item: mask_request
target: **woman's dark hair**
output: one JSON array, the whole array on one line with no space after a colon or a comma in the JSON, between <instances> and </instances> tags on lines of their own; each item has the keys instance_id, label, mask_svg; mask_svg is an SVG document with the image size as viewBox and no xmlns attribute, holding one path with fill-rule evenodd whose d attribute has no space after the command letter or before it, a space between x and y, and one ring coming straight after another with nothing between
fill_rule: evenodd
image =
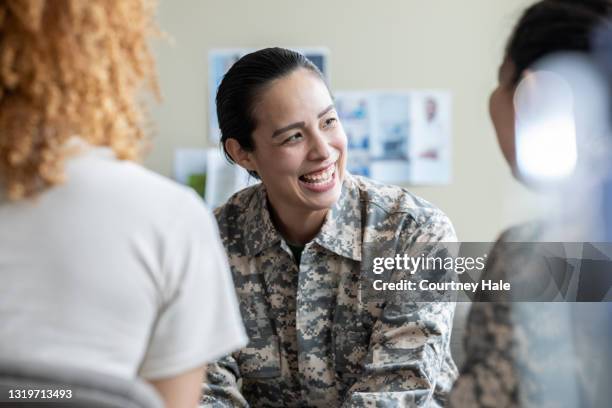
<instances>
[{"instance_id":1,"label":"woman's dark hair","mask_svg":"<svg viewBox=\"0 0 612 408\"><path fill-rule=\"evenodd\" d=\"M518 22L508 43L505 56L515 64L514 84L518 83L523 72L542 57L558 52L591 52L593 48L593 36L594 30L605 24L609 24L609 19L612 14L612 2L608 0L543 0L533 5L526 10Z\"/></svg>"},{"instance_id":2,"label":"woman's dark hair","mask_svg":"<svg viewBox=\"0 0 612 408\"><path fill-rule=\"evenodd\" d=\"M258 97L265 88L273 81L288 75L297 69L304 68L316 74L325 82L321 73L317 67L302 54L291 50L276 47L262 49L244 56L233 65L225 75L218 89L216 100L217 115L221 134L221 141L225 155L230 162L234 162L225 147L225 141L230 138L235 138L244 150L251 151L255 149L252 133L257 125L253 113ZM255 172L248 172L253 176L259 178Z\"/></svg>"}]
</instances>

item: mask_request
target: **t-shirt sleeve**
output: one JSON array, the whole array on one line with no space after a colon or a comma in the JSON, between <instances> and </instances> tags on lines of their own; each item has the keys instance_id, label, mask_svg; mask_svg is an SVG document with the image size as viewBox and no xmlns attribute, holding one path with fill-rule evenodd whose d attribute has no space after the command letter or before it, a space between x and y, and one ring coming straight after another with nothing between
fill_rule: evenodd
<instances>
[{"instance_id":1,"label":"t-shirt sleeve","mask_svg":"<svg viewBox=\"0 0 612 408\"><path fill-rule=\"evenodd\" d=\"M200 199L194 196L189 206L176 216L181 218L176 222L174 230L168 232L166 245L161 254L163 271L166 277L162 290L164 301L151 334L150 343L140 370L140 375L147 379L156 379L174 376L215 360L246 345L248 339L245 333L233 283L224 249L221 244L216 223L211 213L202 203Z\"/></svg>"}]
</instances>

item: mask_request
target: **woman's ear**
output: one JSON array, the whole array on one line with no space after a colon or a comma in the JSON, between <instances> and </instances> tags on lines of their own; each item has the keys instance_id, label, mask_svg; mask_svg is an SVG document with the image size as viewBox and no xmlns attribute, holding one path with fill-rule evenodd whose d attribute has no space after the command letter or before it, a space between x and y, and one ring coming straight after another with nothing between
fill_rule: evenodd
<instances>
[{"instance_id":1,"label":"woman's ear","mask_svg":"<svg viewBox=\"0 0 612 408\"><path fill-rule=\"evenodd\" d=\"M228 138L225 142L224 146L226 150L233 160L237 164L249 171L257 171L257 167L253 157L252 152L245 150L236 139L232 138Z\"/></svg>"}]
</instances>

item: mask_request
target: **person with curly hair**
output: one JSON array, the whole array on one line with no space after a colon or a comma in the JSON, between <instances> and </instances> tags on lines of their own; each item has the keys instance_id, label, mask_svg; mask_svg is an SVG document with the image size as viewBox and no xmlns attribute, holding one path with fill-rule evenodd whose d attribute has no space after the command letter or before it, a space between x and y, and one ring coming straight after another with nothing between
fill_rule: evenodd
<instances>
[{"instance_id":1,"label":"person with curly hair","mask_svg":"<svg viewBox=\"0 0 612 408\"><path fill-rule=\"evenodd\" d=\"M204 364L245 344L245 336L228 267L213 217L196 194L136 165L147 145L144 110L137 99L143 83L157 95L154 61L148 46L148 38L157 31L152 19L156 4L145 0L108 1L98 0L22 0L0 2L0 339L0 359L91 369L127 379L140 377L153 383L169 407L196 406ZM224 310L223 319L218 318L218 310Z\"/></svg>"}]
</instances>

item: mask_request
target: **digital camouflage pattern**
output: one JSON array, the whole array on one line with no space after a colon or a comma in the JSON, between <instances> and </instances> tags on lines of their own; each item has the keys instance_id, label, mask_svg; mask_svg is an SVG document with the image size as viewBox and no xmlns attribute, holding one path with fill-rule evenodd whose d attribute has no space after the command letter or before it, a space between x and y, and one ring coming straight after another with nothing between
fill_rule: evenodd
<instances>
[{"instance_id":1,"label":"digital camouflage pattern","mask_svg":"<svg viewBox=\"0 0 612 408\"><path fill-rule=\"evenodd\" d=\"M498 296L494 299L479 297L482 302L473 304L469 314L464 339L466 360L449 396L449 406L456 408L470 407L479 408L552 407L601 406L587 402L597 393L588 390L581 385L580 372L597 372L598 362L593 358L598 348L582 351L580 346L594 342L583 339L585 325L581 328L574 315L578 312L592 319L599 314L601 304L585 304L550 302L513 302L512 292L505 296ZM491 252L482 279L503 280L512 282L512 289L524 294L529 286L542 288L539 271L542 266L533 264L542 259L537 242L541 240L545 225L541 223L532 223L510 229L501 236ZM549 250L557 245L558 253L563 253L563 243L544 246ZM582 384L596 383L597 379L587 374L587 380ZM506 245L510 242L524 242L524 245Z\"/></svg>"},{"instance_id":2,"label":"digital camouflage pattern","mask_svg":"<svg viewBox=\"0 0 612 408\"><path fill-rule=\"evenodd\" d=\"M364 296L365 274L370 273L372 266L368 260L376 256L392 256L410 252L414 243L456 241L455 233L447 217L438 209L398 187L381 185L363 178L346 175L340 199L330 212L319 234L305 246L298 268L286 243L273 226L267 207L266 192L262 185L253 186L236 194L216 212L222 238L227 251L243 318L251 342L246 347L208 366L201 407L431 407L442 405L456 375L456 369L450 354L449 343L454 307L452 302L414 303L395 295L384 301Z\"/></svg>"}]
</instances>

